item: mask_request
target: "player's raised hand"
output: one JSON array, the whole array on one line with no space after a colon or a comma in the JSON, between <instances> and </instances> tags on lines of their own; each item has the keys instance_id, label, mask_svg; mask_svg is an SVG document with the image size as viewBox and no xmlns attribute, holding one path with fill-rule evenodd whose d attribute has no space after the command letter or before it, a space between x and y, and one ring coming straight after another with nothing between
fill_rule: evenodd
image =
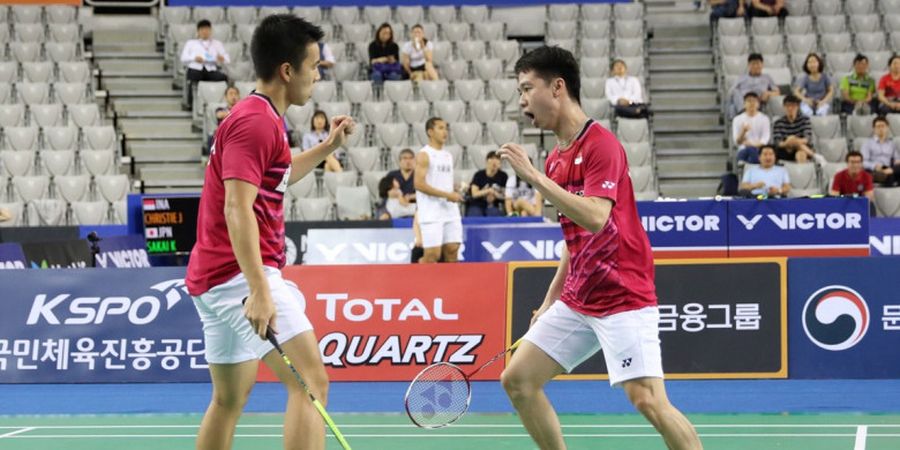
<instances>
[{"instance_id":1,"label":"player's raised hand","mask_svg":"<svg viewBox=\"0 0 900 450\"><path fill-rule=\"evenodd\" d=\"M355 123L352 117L344 115L333 116L331 120L331 126L329 135L326 141L328 144L330 149L333 151L342 146L346 143L346 137L354 133L355 127Z\"/></svg>"},{"instance_id":2,"label":"player's raised hand","mask_svg":"<svg viewBox=\"0 0 900 450\"><path fill-rule=\"evenodd\" d=\"M517 144L513 143L507 143L502 146L498 152L502 160L508 161L510 165L515 171L520 178L529 183L533 183L536 178L540 174L530 161L527 153L524 148Z\"/></svg>"}]
</instances>

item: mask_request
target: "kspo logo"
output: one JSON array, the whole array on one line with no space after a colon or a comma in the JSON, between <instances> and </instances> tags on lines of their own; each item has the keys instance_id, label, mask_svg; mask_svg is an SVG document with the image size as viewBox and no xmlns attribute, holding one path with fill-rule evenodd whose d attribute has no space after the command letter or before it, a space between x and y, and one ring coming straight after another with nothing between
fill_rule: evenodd
<instances>
[{"instance_id":1,"label":"kspo logo","mask_svg":"<svg viewBox=\"0 0 900 450\"><path fill-rule=\"evenodd\" d=\"M137 325L143 325L153 322L158 316L163 306L162 302L165 301L165 309L170 310L187 294L184 279L172 279L153 285L149 288L164 295L148 295L134 299L124 296L96 297L75 297L67 293L54 295L40 294L35 296L26 324L33 325L43 321L51 325L72 325L101 324L110 316L126 316L130 323Z\"/></svg>"},{"instance_id":2,"label":"kspo logo","mask_svg":"<svg viewBox=\"0 0 900 450\"><path fill-rule=\"evenodd\" d=\"M763 217L767 218L778 228L782 230L808 230L815 229L822 230L829 229L833 230L854 229L861 229L862 216L858 213L835 213L768 214L764 216L758 214L748 218L746 216L738 214L737 218L744 226L749 231L754 229Z\"/></svg>"},{"instance_id":3,"label":"kspo logo","mask_svg":"<svg viewBox=\"0 0 900 450\"><path fill-rule=\"evenodd\" d=\"M821 289L812 294L805 304L802 317L804 330L811 341L821 348L832 351L841 351L851 348L860 342L867 332L870 322L870 315L868 307L862 296L852 289L844 286L832 285Z\"/></svg>"}]
</instances>

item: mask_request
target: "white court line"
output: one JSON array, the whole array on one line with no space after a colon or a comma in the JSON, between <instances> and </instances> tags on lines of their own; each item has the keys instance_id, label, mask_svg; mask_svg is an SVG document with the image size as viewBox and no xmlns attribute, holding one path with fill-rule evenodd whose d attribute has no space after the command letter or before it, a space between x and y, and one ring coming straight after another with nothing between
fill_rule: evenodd
<instances>
[{"instance_id":1,"label":"white court line","mask_svg":"<svg viewBox=\"0 0 900 450\"><path fill-rule=\"evenodd\" d=\"M811 428L856 428L862 427L875 428L900 428L900 424L882 424L870 425L848 424L711 424L694 424L695 428ZM52 429L184 429L199 428L199 424L195 425L176 424L170 425L69 425L33 426L29 428ZM648 424L573 424L569 425L562 425L562 428L579 429L605 429L628 428L653 428ZM338 424L340 428L416 428L411 424ZM454 424L451 428L483 428L487 429L494 428L522 428L521 424ZM239 424L236 428L281 428L283 424ZM0 426L0 429L19 429L23 426Z\"/></svg>"},{"instance_id":2,"label":"white court line","mask_svg":"<svg viewBox=\"0 0 900 450\"><path fill-rule=\"evenodd\" d=\"M32 430L36 428L34 427L26 427L17 430L0 435L0 439L13 437L22 433L24 433Z\"/></svg>"},{"instance_id":3,"label":"white court line","mask_svg":"<svg viewBox=\"0 0 900 450\"><path fill-rule=\"evenodd\" d=\"M402 438L427 439L448 438L452 439L461 438L530 438L529 434L519 434L346 434L345 438ZM115 435L79 435L19 435L9 437L13 439L93 439L126 438L130 439L139 438L196 438L195 434L178 434L160 435L156 434L140 435L129 434ZM855 434L820 433L814 434L764 434L729 433L725 434L701 434L701 438L781 438L840 437L855 437ZM567 438L658 438L659 434L653 433L644 434L569 434L563 436ZM281 438L282 434L236 434L235 438ZM900 434L879 434L878 437L900 437Z\"/></svg>"},{"instance_id":4,"label":"white court line","mask_svg":"<svg viewBox=\"0 0 900 450\"><path fill-rule=\"evenodd\" d=\"M855 441L854 450L866 450L866 440L868 431L867 426L861 425L857 429Z\"/></svg>"}]
</instances>

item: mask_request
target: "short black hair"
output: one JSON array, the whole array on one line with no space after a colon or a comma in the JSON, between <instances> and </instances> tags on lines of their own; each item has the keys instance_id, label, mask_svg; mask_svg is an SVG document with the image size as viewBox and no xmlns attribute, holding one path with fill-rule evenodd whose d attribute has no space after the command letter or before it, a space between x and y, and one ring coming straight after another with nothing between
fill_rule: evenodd
<instances>
[{"instance_id":1,"label":"short black hair","mask_svg":"<svg viewBox=\"0 0 900 450\"><path fill-rule=\"evenodd\" d=\"M853 62L854 66L857 62L864 61L868 62L868 57L861 53L858 53L854 58Z\"/></svg>"},{"instance_id":2,"label":"short black hair","mask_svg":"<svg viewBox=\"0 0 900 450\"><path fill-rule=\"evenodd\" d=\"M799 98L793 94L788 94L790 95L785 96L783 100L783 105L791 104L795 104L799 105L801 102L800 98Z\"/></svg>"},{"instance_id":3,"label":"short black hair","mask_svg":"<svg viewBox=\"0 0 900 450\"><path fill-rule=\"evenodd\" d=\"M491 150L493 151L489 151L486 155L486 160L495 159L500 159L500 157L499 152Z\"/></svg>"},{"instance_id":4,"label":"short black hair","mask_svg":"<svg viewBox=\"0 0 900 450\"><path fill-rule=\"evenodd\" d=\"M743 98L745 102L748 98L754 98L759 101L760 99L759 95L756 93L752 91L750 91L745 94Z\"/></svg>"},{"instance_id":5,"label":"short black hair","mask_svg":"<svg viewBox=\"0 0 900 450\"><path fill-rule=\"evenodd\" d=\"M409 148L404 148L399 152L398 159L403 157L404 154L409 154L415 158L415 153Z\"/></svg>"},{"instance_id":6,"label":"short black hair","mask_svg":"<svg viewBox=\"0 0 900 450\"><path fill-rule=\"evenodd\" d=\"M206 19L201 19L197 24L197 28L198 30L202 28L211 28L212 26L211 22L210 21Z\"/></svg>"},{"instance_id":7,"label":"short black hair","mask_svg":"<svg viewBox=\"0 0 900 450\"><path fill-rule=\"evenodd\" d=\"M324 130L329 133L330 129L330 125L329 120L327 114L322 110L315 110L311 118L310 126L310 130L315 130L315 121L316 117L320 116L324 117L325 121L325 125Z\"/></svg>"},{"instance_id":8,"label":"short black hair","mask_svg":"<svg viewBox=\"0 0 900 450\"><path fill-rule=\"evenodd\" d=\"M864 160L863 154L862 153L858 151L853 150L848 152L845 158L845 161L848 162L851 157L858 157L861 159L859 160Z\"/></svg>"},{"instance_id":9,"label":"short black hair","mask_svg":"<svg viewBox=\"0 0 900 450\"><path fill-rule=\"evenodd\" d=\"M873 128L878 122L882 122L889 126L889 122L885 116L876 116L873 120L872 124Z\"/></svg>"},{"instance_id":10,"label":"short black hair","mask_svg":"<svg viewBox=\"0 0 900 450\"><path fill-rule=\"evenodd\" d=\"M896 59L900 59L900 54L894 53L890 58L888 62L888 66L890 66L893 62Z\"/></svg>"},{"instance_id":11,"label":"short black hair","mask_svg":"<svg viewBox=\"0 0 900 450\"><path fill-rule=\"evenodd\" d=\"M426 132L433 129L436 126L437 122L445 122L443 118L437 117L432 117L427 120L426 125Z\"/></svg>"},{"instance_id":12,"label":"short black hair","mask_svg":"<svg viewBox=\"0 0 900 450\"><path fill-rule=\"evenodd\" d=\"M393 189L393 184L395 179L391 176L385 176L379 180L378 188L379 198L384 199L388 199L388 192Z\"/></svg>"},{"instance_id":13,"label":"short black hair","mask_svg":"<svg viewBox=\"0 0 900 450\"><path fill-rule=\"evenodd\" d=\"M763 62L764 60L762 54L758 53L751 53L748 57L748 63L758 60L758 61Z\"/></svg>"},{"instance_id":14,"label":"short black hair","mask_svg":"<svg viewBox=\"0 0 900 450\"><path fill-rule=\"evenodd\" d=\"M578 62L570 51L557 47L542 46L524 55L516 62L514 70L517 76L522 73L534 71L538 77L542 78L548 83L555 78L563 78L568 94L576 103L580 104L580 70Z\"/></svg>"},{"instance_id":15,"label":"short black hair","mask_svg":"<svg viewBox=\"0 0 900 450\"><path fill-rule=\"evenodd\" d=\"M250 47L250 51L257 77L267 81L275 77L279 67L286 62L297 70L307 55L307 45L316 43L324 37L324 33L319 27L291 14L277 14L268 16L260 22L253 34Z\"/></svg>"},{"instance_id":16,"label":"short black hair","mask_svg":"<svg viewBox=\"0 0 900 450\"><path fill-rule=\"evenodd\" d=\"M760 146L759 151L760 156L765 149L770 149L775 153L777 154L776 150L774 145L767 143Z\"/></svg>"},{"instance_id":17,"label":"short black hair","mask_svg":"<svg viewBox=\"0 0 900 450\"><path fill-rule=\"evenodd\" d=\"M811 73L808 67L808 63L811 57L812 58L816 59L819 65L819 74L825 73L825 64L822 58L816 53L809 53L804 61L803 70L805 73L809 74Z\"/></svg>"}]
</instances>

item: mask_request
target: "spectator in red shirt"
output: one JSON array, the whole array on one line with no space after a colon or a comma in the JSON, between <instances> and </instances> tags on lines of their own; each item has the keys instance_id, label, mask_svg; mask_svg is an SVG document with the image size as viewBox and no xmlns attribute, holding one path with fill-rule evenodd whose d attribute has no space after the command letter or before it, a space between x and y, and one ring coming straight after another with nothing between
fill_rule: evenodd
<instances>
[{"instance_id":1,"label":"spectator in red shirt","mask_svg":"<svg viewBox=\"0 0 900 450\"><path fill-rule=\"evenodd\" d=\"M894 53L889 62L889 73L883 76L878 83L879 114L884 115L896 113L900 113L900 55Z\"/></svg>"},{"instance_id":2,"label":"spectator in red shirt","mask_svg":"<svg viewBox=\"0 0 900 450\"><path fill-rule=\"evenodd\" d=\"M835 196L841 195L848 196L864 196L874 202L874 193L873 178L871 174L863 170L863 155L859 152L855 151L851 151L846 155L847 169L841 171L836 174L829 194Z\"/></svg>"}]
</instances>

